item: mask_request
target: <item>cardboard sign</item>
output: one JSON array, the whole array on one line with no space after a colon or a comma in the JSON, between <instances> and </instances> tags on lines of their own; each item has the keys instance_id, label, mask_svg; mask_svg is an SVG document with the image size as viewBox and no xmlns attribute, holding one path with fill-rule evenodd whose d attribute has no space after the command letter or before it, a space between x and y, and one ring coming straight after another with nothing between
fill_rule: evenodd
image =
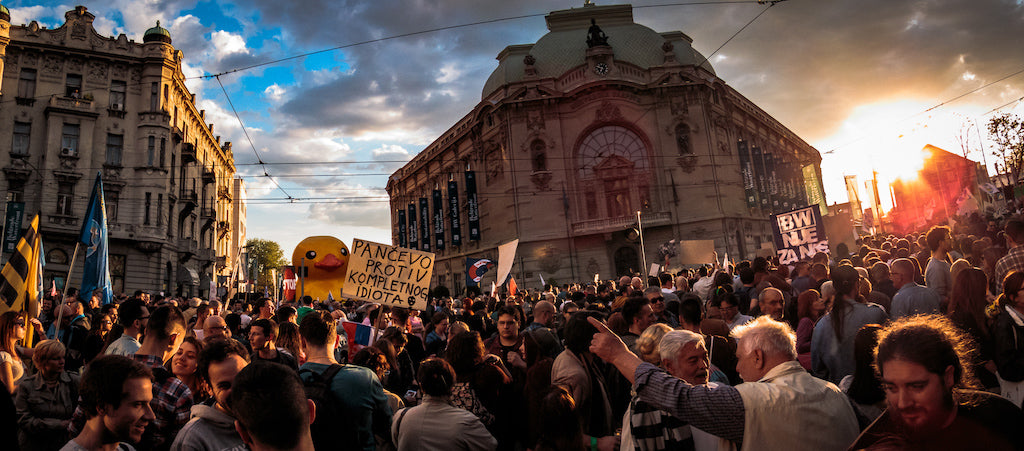
<instances>
[{"instance_id":1,"label":"cardboard sign","mask_svg":"<svg viewBox=\"0 0 1024 451\"><path fill-rule=\"evenodd\" d=\"M699 265L716 263L714 244L714 240L682 240L680 243L680 253L679 255L680 263L684 265Z\"/></svg>"},{"instance_id":2,"label":"cardboard sign","mask_svg":"<svg viewBox=\"0 0 1024 451\"><path fill-rule=\"evenodd\" d=\"M433 253L370 242L354 238L348 265L348 270L342 296L353 299L420 310L426 309L430 281L435 257Z\"/></svg>"},{"instance_id":3,"label":"cardboard sign","mask_svg":"<svg viewBox=\"0 0 1024 451\"><path fill-rule=\"evenodd\" d=\"M780 264L791 264L801 260L810 260L817 252L829 252L829 247L824 225L819 209L811 206L771 216L771 220L776 250Z\"/></svg>"}]
</instances>

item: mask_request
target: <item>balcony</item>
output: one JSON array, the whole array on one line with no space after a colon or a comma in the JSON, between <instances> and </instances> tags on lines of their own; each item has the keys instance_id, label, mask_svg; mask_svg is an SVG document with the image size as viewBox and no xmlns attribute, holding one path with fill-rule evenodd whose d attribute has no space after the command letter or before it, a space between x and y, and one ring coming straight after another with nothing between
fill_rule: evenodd
<instances>
[{"instance_id":1,"label":"balcony","mask_svg":"<svg viewBox=\"0 0 1024 451\"><path fill-rule=\"evenodd\" d=\"M197 193L193 190L183 190L181 198L181 215L184 216L190 214L198 205L198 198Z\"/></svg>"},{"instance_id":2,"label":"balcony","mask_svg":"<svg viewBox=\"0 0 1024 451\"><path fill-rule=\"evenodd\" d=\"M190 143L186 143L182 145L181 156L181 161L183 165L185 164L194 163L198 161L194 144Z\"/></svg>"},{"instance_id":3,"label":"balcony","mask_svg":"<svg viewBox=\"0 0 1024 451\"><path fill-rule=\"evenodd\" d=\"M196 254L196 258L201 261L209 262L213 262L215 259L215 250L208 248L197 249L199 250Z\"/></svg>"},{"instance_id":4,"label":"balcony","mask_svg":"<svg viewBox=\"0 0 1024 451\"><path fill-rule=\"evenodd\" d=\"M204 167L201 174L202 180L204 185L216 182L216 175L212 168Z\"/></svg>"},{"instance_id":5,"label":"balcony","mask_svg":"<svg viewBox=\"0 0 1024 451\"><path fill-rule=\"evenodd\" d=\"M52 95L49 99L46 107L44 111L48 115L51 113L57 113L81 116L92 118L96 118L100 115L95 110L93 100L87 99Z\"/></svg>"},{"instance_id":6,"label":"balcony","mask_svg":"<svg viewBox=\"0 0 1024 451\"><path fill-rule=\"evenodd\" d=\"M189 238L179 238L176 243L177 247L177 251L181 254L185 256L183 260L186 260L190 257L196 255L198 251L198 243L196 240Z\"/></svg>"},{"instance_id":7,"label":"balcony","mask_svg":"<svg viewBox=\"0 0 1024 451\"><path fill-rule=\"evenodd\" d=\"M231 203L232 197L231 192L226 186L222 186L217 189L218 198L223 199Z\"/></svg>"},{"instance_id":8,"label":"balcony","mask_svg":"<svg viewBox=\"0 0 1024 451\"><path fill-rule=\"evenodd\" d=\"M631 215L617 218L606 218L574 222L572 225L572 231L574 235L581 235L619 231L628 227L632 227L636 225L636 217ZM641 214L644 228L665 225L671 223L671 214L668 212L657 212L655 213L647 213Z\"/></svg>"}]
</instances>

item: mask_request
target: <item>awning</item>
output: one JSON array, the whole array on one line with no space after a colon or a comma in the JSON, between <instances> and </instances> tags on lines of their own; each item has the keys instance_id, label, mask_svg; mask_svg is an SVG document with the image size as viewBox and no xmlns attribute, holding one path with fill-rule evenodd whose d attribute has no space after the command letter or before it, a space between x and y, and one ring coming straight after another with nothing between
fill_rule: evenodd
<instances>
[{"instance_id":1,"label":"awning","mask_svg":"<svg viewBox=\"0 0 1024 451\"><path fill-rule=\"evenodd\" d=\"M195 286L199 285L199 277L197 271L188 267L184 266L178 266L178 277L177 282Z\"/></svg>"}]
</instances>

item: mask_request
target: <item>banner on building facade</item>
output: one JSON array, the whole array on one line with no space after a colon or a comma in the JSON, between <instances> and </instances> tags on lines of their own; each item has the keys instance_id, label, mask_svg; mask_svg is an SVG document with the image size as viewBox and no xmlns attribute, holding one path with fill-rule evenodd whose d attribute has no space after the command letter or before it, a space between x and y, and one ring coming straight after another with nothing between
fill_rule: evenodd
<instances>
[{"instance_id":1,"label":"banner on building facade","mask_svg":"<svg viewBox=\"0 0 1024 451\"><path fill-rule=\"evenodd\" d=\"M467 202L467 210L469 233L469 240L478 241L481 239L479 211L479 206L477 194L477 189L474 171L466 171L465 175Z\"/></svg>"},{"instance_id":2,"label":"banner on building facade","mask_svg":"<svg viewBox=\"0 0 1024 451\"><path fill-rule=\"evenodd\" d=\"M814 206L810 206L771 216L771 222L776 251L780 264L791 264L801 260L809 260L819 252L829 252L829 247L824 224L819 209Z\"/></svg>"},{"instance_id":3,"label":"banner on building facade","mask_svg":"<svg viewBox=\"0 0 1024 451\"><path fill-rule=\"evenodd\" d=\"M759 205L755 183L755 178L753 172L753 167L751 163L751 156L746 141L741 140L737 142L738 153L741 169L744 190L747 201L748 208L754 208Z\"/></svg>"},{"instance_id":4,"label":"banner on building facade","mask_svg":"<svg viewBox=\"0 0 1024 451\"><path fill-rule=\"evenodd\" d=\"M816 167L812 164L802 167L804 185L804 189L806 197L807 205L818 205L820 216L828 215L828 209L820 182L817 176Z\"/></svg>"},{"instance_id":5,"label":"banner on building facade","mask_svg":"<svg viewBox=\"0 0 1024 451\"><path fill-rule=\"evenodd\" d=\"M25 202L7 202L3 233L3 244L2 253L12 253L16 248L17 243L21 236L21 230L24 216Z\"/></svg>"},{"instance_id":6,"label":"banner on building facade","mask_svg":"<svg viewBox=\"0 0 1024 451\"><path fill-rule=\"evenodd\" d=\"M415 202L410 202L408 209L408 230L409 248L415 249L419 249L417 215Z\"/></svg>"},{"instance_id":7,"label":"banner on building facade","mask_svg":"<svg viewBox=\"0 0 1024 451\"><path fill-rule=\"evenodd\" d=\"M404 209L400 209L397 211L398 229L398 242L400 247L409 247L408 243L407 228L406 218L406 214Z\"/></svg>"},{"instance_id":8,"label":"banner on building facade","mask_svg":"<svg viewBox=\"0 0 1024 451\"><path fill-rule=\"evenodd\" d=\"M771 211L774 213L781 211L780 193L779 186L779 180L777 175L776 158L772 153L767 152L764 154L765 162L765 170L768 181L768 190L771 201L770 204Z\"/></svg>"},{"instance_id":9,"label":"banner on building facade","mask_svg":"<svg viewBox=\"0 0 1024 451\"><path fill-rule=\"evenodd\" d=\"M431 248L431 238L430 215L428 199L424 197L419 198L420 245L420 250L430 252Z\"/></svg>"},{"instance_id":10,"label":"banner on building facade","mask_svg":"<svg viewBox=\"0 0 1024 451\"><path fill-rule=\"evenodd\" d=\"M432 190L433 216L433 225L435 241L435 250L439 251L444 249L445 245L444 213L442 192L439 190Z\"/></svg>"},{"instance_id":11,"label":"banner on building facade","mask_svg":"<svg viewBox=\"0 0 1024 451\"><path fill-rule=\"evenodd\" d=\"M769 194L768 179L765 169L764 153L760 147L752 146L752 157L757 189L759 196L759 207L765 209L770 207L769 199L770 193Z\"/></svg>"},{"instance_id":12,"label":"banner on building facade","mask_svg":"<svg viewBox=\"0 0 1024 451\"><path fill-rule=\"evenodd\" d=\"M461 233L461 229L460 212L458 200L457 182L453 181L448 182L447 188L449 211L451 234L451 242L453 246L461 246L461 242L462 238Z\"/></svg>"},{"instance_id":13,"label":"banner on building facade","mask_svg":"<svg viewBox=\"0 0 1024 451\"><path fill-rule=\"evenodd\" d=\"M397 247L354 238L347 273L342 293L347 298L386 305L398 306L420 310L426 309L429 286L435 258L433 253Z\"/></svg>"}]
</instances>

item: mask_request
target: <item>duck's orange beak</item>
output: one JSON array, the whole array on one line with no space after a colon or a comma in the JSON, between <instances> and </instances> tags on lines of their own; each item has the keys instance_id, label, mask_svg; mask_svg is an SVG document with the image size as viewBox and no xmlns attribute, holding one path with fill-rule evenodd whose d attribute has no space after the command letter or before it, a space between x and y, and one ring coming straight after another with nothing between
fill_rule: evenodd
<instances>
[{"instance_id":1,"label":"duck's orange beak","mask_svg":"<svg viewBox=\"0 0 1024 451\"><path fill-rule=\"evenodd\" d=\"M342 266L345 263L339 259L332 254L327 254L321 261L314 264L316 268L327 271L331 271L336 269Z\"/></svg>"}]
</instances>

